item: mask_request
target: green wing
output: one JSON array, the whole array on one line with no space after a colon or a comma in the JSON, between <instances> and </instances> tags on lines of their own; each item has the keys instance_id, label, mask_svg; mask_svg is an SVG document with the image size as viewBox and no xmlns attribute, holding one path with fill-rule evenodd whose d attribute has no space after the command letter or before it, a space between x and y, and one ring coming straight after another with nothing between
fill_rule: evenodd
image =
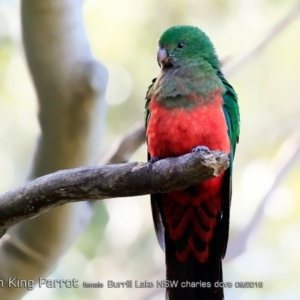
<instances>
[{"instance_id":1,"label":"green wing","mask_svg":"<svg viewBox=\"0 0 300 300\"><path fill-rule=\"evenodd\" d=\"M232 164L235 152L236 146L239 140L240 126L239 128L240 121L239 106L238 108L237 95L233 88L227 81L221 71L218 71L217 74L226 89L225 93L223 95L223 109L226 121L228 128L228 134L230 139L231 147L231 151L229 157L230 163L230 167L225 171L222 188L222 216L219 224L217 229L219 238L219 248L223 257L224 257L226 252L229 233L229 226L230 212L232 189Z\"/></svg>"},{"instance_id":2,"label":"green wing","mask_svg":"<svg viewBox=\"0 0 300 300\"><path fill-rule=\"evenodd\" d=\"M151 89L153 85L156 80L156 79L155 77L152 81L151 85L148 88L146 94L146 96L145 101L146 99L145 107L145 127L147 128L148 123L150 116L150 112L148 108L150 101L151 100L148 95L150 90Z\"/></svg>"},{"instance_id":3,"label":"green wing","mask_svg":"<svg viewBox=\"0 0 300 300\"><path fill-rule=\"evenodd\" d=\"M164 237L165 231L160 211L161 211L161 207L162 195L158 193L159 194L151 194L151 202L152 214L156 235L161 248L165 251L165 239ZM153 85L156 80L156 79L157 78L153 79L151 85L148 87L146 95L145 112L145 127L147 128L150 117L149 105L151 100L149 96L148 97L149 92ZM151 159L150 155L148 152L148 161Z\"/></svg>"},{"instance_id":4,"label":"green wing","mask_svg":"<svg viewBox=\"0 0 300 300\"><path fill-rule=\"evenodd\" d=\"M226 89L226 91L223 95L224 105L223 103L223 108L228 128L228 134L230 139L232 152L232 160L234 157L236 146L239 140L240 128L240 119L239 108L238 104L237 95L234 90L232 86L228 83L223 74L219 71L218 70L217 74L219 78L220 78Z\"/></svg>"}]
</instances>

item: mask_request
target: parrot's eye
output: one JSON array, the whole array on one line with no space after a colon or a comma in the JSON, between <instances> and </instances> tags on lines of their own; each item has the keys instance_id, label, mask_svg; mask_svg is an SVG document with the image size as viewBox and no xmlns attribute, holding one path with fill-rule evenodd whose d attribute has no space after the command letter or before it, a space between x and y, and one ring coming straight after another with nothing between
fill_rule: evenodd
<instances>
[{"instance_id":1,"label":"parrot's eye","mask_svg":"<svg viewBox=\"0 0 300 300\"><path fill-rule=\"evenodd\" d=\"M184 43L183 42L179 42L181 43L178 43L177 47L179 48L183 48L184 47Z\"/></svg>"}]
</instances>

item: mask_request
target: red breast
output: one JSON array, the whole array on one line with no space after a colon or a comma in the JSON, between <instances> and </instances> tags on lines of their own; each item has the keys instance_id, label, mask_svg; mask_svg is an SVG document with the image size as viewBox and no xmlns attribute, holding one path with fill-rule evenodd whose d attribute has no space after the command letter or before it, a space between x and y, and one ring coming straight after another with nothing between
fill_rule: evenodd
<instances>
[{"instance_id":1,"label":"red breast","mask_svg":"<svg viewBox=\"0 0 300 300\"><path fill-rule=\"evenodd\" d=\"M197 106L192 109L178 108L169 109L161 105L159 101L152 99L149 106L151 114L147 130L148 151L152 157L158 156L162 158L182 155L191 152L193 148L202 145L206 146L211 150L221 150L227 153L230 153L230 143L227 131L227 126L222 107L223 101L221 93L215 97L213 101ZM191 254L200 262L205 262L209 254L209 243L212 238L216 220L221 210L221 195L222 177L222 173L220 176L204 182L190 188L184 190L171 192L163 196L163 210L166 228L171 239L175 242L183 238L183 235L187 238L184 250L180 252L176 251L176 256L179 261L185 261ZM184 234L188 227L192 229L189 235Z\"/></svg>"}]
</instances>

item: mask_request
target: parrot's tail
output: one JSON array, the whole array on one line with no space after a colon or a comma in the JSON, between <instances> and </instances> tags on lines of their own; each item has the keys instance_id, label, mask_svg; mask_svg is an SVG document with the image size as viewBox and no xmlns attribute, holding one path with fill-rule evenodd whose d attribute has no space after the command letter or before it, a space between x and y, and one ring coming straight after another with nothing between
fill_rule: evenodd
<instances>
[{"instance_id":1,"label":"parrot's tail","mask_svg":"<svg viewBox=\"0 0 300 300\"><path fill-rule=\"evenodd\" d=\"M192 254L185 262L180 262L176 257L174 245L174 241L169 240L166 236L166 254L167 280L168 286L166 290L166 299L169 300L224 300L222 272L222 255L212 240L209 251L209 256L206 262L200 263Z\"/></svg>"},{"instance_id":2,"label":"parrot's tail","mask_svg":"<svg viewBox=\"0 0 300 300\"><path fill-rule=\"evenodd\" d=\"M180 262L173 256L166 255L167 275L167 282L168 286L166 290L166 299L169 300L223 300L224 298L222 283L222 264L220 259L216 265L216 262L208 261L205 263L201 264L192 257L191 257L185 262Z\"/></svg>"},{"instance_id":3,"label":"parrot's tail","mask_svg":"<svg viewBox=\"0 0 300 300\"><path fill-rule=\"evenodd\" d=\"M222 258L225 256L228 237L229 221L229 205L223 205L222 201L228 203L223 195L222 190L214 189L213 191L206 189L200 184L199 186L192 186L184 190L172 192L164 196L163 200L155 198L152 202L152 208L155 227L159 241L165 251L167 272L166 273L166 300L224 300L222 272ZM222 177L224 182L227 177Z\"/></svg>"}]
</instances>

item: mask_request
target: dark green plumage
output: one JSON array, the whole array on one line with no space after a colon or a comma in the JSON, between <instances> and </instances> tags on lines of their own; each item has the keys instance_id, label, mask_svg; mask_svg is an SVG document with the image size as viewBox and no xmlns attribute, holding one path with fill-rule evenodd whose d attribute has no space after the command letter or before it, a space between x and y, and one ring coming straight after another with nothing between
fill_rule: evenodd
<instances>
[{"instance_id":1,"label":"dark green plumage","mask_svg":"<svg viewBox=\"0 0 300 300\"><path fill-rule=\"evenodd\" d=\"M220 65L219 61L215 52L214 47L210 40L205 33L196 27L190 26L173 26L164 32L160 38L158 42L159 46L167 48L169 53L170 58L172 59L175 66L176 66L177 62L181 64L189 64L195 61L197 62L206 61L208 70L210 68L219 69ZM178 47L179 43L183 43L183 48Z\"/></svg>"},{"instance_id":2,"label":"dark green plumage","mask_svg":"<svg viewBox=\"0 0 300 300\"><path fill-rule=\"evenodd\" d=\"M236 146L239 140L240 128L239 123L240 125L240 118L238 102L237 95L234 90L232 86L228 83L223 74L220 70L217 73L222 82L225 87L225 93L223 94L223 98L224 102L223 107L225 115L228 128L228 134L230 138L232 150L232 155L234 158Z\"/></svg>"}]
</instances>

